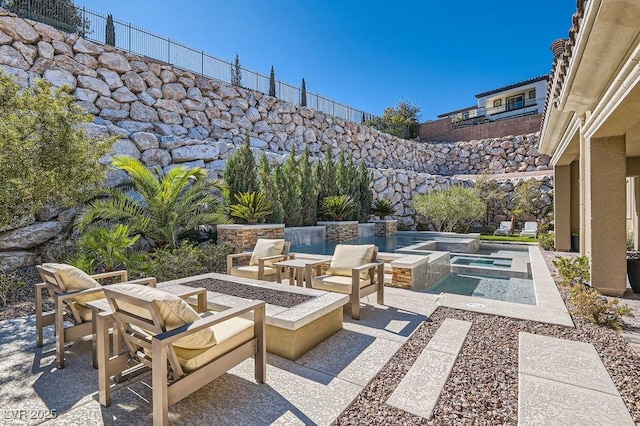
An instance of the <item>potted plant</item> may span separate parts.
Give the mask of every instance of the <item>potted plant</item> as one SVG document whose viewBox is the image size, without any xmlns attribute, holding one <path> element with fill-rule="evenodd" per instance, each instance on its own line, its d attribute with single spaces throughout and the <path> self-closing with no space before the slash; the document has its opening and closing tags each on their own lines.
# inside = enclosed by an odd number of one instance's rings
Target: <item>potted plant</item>
<svg viewBox="0 0 640 426">
<path fill-rule="evenodd" d="M 272 204 L 267 199 L 264 193 L 260 192 L 246 192 L 236 194 L 235 196 L 237 203 L 230 206 L 230 214 L 234 217 L 245 220 L 249 225 L 254 225 L 258 223 L 258 221 L 268 216 L 272 213 Z"/>
<path fill-rule="evenodd" d="M 376 200 L 373 204 L 370 213 L 375 216 L 378 216 L 382 221 L 388 216 L 395 214 L 395 209 L 390 201 L 386 200 Z"/>
<path fill-rule="evenodd" d="M 634 251 L 628 251 L 627 254 L 627 273 L 630 284 L 634 293 L 640 294 L 640 252 Z"/>
</svg>

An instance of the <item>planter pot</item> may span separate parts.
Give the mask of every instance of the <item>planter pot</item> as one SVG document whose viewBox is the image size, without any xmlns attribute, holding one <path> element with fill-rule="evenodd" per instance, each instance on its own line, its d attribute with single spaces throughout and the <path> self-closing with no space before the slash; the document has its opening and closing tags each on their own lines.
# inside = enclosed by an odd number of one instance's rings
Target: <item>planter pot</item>
<svg viewBox="0 0 640 426">
<path fill-rule="evenodd" d="M 634 293 L 640 294 L 640 259 L 631 259 L 627 258 L 627 273 L 630 284 Z"/>
<path fill-rule="evenodd" d="M 580 237 L 577 235 L 572 235 L 571 238 L 571 251 L 574 252 L 580 252 Z"/>
</svg>

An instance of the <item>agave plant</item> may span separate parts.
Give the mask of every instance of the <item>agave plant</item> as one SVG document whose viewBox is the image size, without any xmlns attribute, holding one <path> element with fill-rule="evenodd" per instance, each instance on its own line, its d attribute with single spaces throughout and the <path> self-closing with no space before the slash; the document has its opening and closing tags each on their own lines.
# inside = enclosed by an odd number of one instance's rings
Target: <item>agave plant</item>
<svg viewBox="0 0 640 426">
<path fill-rule="evenodd" d="M 322 202 L 322 214 L 328 219 L 338 221 L 346 220 L 355 212 L 357 207 L 354 201 L 349 197 L 345 195 L 339 196 L 329 196 L 324 198 Z"/>
<path fill-rule="evenodd" d="M 272 204 L 263 192 L 245 192 L 234 195 L 238 203 L 230 206 L 230 212 L 231 216 L 245 220 L 250 224 L 255 224 L 260 220 L 268 216 L 272 213 Z"/>
<path fill-rule="evenodd" d="M 373 204 L 370 213 L 375 216 L 378 216 L 381 220 L 388 216 L 395 214 L 395 209 L 390 201 L 386 200 L 376 200 Z"/>
<path fill-rule="evenodd" d="M 111 228 L 97 227 L 90 228 L 80 239 L 78 243 L 84 258 L 90 261 L 93 268 L 99 265 L 102 266 L 105 272 L 115 271 L 117 267 L 122 266 L 128 269 L 142 259 L 139 253 L 135 252 L 132 248 L 135 243 L 139 239 L 139 235 L 129 236 L 129 227 L 126 225 L 119 224 Z"/>
<path fill-rule="evenodd" d="M 82 232 L 93 223 L 104 224 L 123 223 L 128 225 L 131 234 L 140 234 L 157 246 L 165 246 L 176 247 L 180 238 L 187 232 L 199 228 L 228 222 L 222 206 L 221 194 L 226 193 L 223 182 L 206 179 L 206 171 L 198 167 L 188 169 L 184 167 L 176 167 L 164 175 L 158 167 L 150 171 L 139 161 L 129 157 L 116 157 L 113 161 L 113 165 L 127 173 L 131 180 L 125 184 L 115 188 L 107 189 L 101 197 L 91 201 L 77 222 L 77 227 Z"/>
</svg>

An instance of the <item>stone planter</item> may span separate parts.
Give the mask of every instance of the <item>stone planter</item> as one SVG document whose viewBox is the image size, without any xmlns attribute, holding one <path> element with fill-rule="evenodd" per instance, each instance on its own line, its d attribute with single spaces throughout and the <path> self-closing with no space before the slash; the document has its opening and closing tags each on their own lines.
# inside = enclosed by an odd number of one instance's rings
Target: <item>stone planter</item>
<svg viewBox="0 0 640 426">
<path fill-rule="evenodd" d="M 394 219 L 388 220 L 382 219 L 380 220 L 371 220 L 370 222 L 375 223 L 375 234 L 378 236 L 383 236 L 383 237 L 397 233 L 397 228 L 398 220 Z"/>
<path fill-rule="evenodd" d="M 231 249 L 232 253 L 237 253 L 253 249 L 256 243 L 259 238 L 280 239 L 284 239 L 284 224 L 266 224 L 250 225 L 238 224 L 236 225 L 217 225 L 218 244 L 225 244 Z"/>
<path fill-rule="evenodd" d="M 339 242 L 354 241 L 358 239 L 358 221 L 335 221 L 331 222 L 317 222 L 317 225 L 326 226 L 326 233 L 325 235 L 326 241 L 333 242 Z"/>
</svg>

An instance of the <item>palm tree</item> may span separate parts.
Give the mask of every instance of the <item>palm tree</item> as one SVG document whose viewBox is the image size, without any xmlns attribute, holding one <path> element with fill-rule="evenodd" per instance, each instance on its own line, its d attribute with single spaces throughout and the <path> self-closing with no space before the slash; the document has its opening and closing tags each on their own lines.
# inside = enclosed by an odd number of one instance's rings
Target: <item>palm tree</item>
<svg viewBox="0 0 640 426">
<path fill-rule="evenodd" d="M 223 182 L 206 179 L 206 171 L 198 166 L 188 170 L 184 167 L 176 167 L 164 175 L 158 167 L 150 171 L 139 161 L 129 157 L 116 157 L 113 161 L 113 165 L 127 173 L 132 180 L 118 187 L 108 189 L 101 197 L 91 201 L 77 223 L 78 229 L 82 232 L 92 224 L 124 223 L 128 225 L 131 233 L 141 235 L 157 246 L 165 246 L 176 247 L 181 236 L 186 232 L 203 227 L 228 222 L 222 206 L 222 197 L 227 191 Z"/>
</svg>

